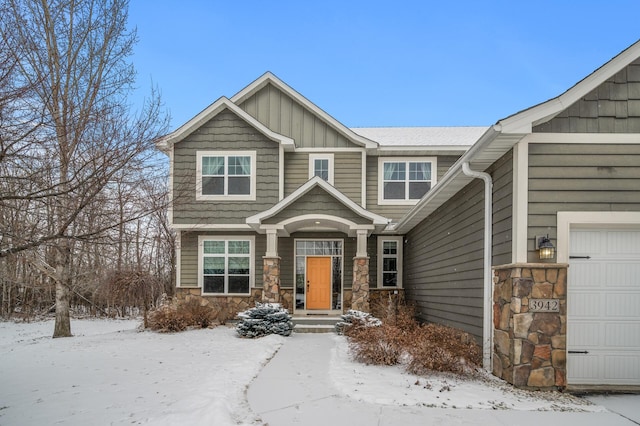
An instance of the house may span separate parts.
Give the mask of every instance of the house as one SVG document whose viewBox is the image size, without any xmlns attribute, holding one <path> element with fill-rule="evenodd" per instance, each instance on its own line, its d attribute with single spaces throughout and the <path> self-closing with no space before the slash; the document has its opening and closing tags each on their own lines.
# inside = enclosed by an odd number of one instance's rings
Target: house
<svg viewBox="0 0 640 426">
<path fill-rule="evenodd" d="M 546 389 L 561 387 L 640 387 L 640 101 L 640 45 L 639 41 L 558 97 L 498 121 L 491 127 L 432 128 L 347 128 L 269 72 L 230 98 L 222 97 L 177 130 L 157 141 L 157 146 L 170 157 L 171 223 L 177 234 L 177 297 L 202 297 L 227 303 L 240 311 L 255 301 L 280 302 L 295 315 L 336 315 L 349 308 L 369 311 L 372 306 L 402 295 L 418 304 L 420 319 L 460 327 L 483 343 L 485 367 L 516 386 Z M 541 261 L 538 245 L 550 242 L 556 252 Z"/>
</svg>

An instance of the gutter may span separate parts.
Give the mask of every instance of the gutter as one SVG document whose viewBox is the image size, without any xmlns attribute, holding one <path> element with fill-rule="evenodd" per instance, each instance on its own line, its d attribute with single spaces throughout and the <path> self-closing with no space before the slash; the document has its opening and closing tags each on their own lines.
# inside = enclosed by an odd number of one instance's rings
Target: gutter
<svg viewBox="0 0 640 426">
<path fill-rule="evenodd" d="M 483 366 L 485 370 L 491 371 L 491 359 L 493 338 L 492 317 L 492 273 L 491 269 L 492 257 L 492 192 L 493 186 L 491 177 L 488 173 L 471 170 L 468 161 L 462 162 L 462 171 L 466 176 L 476 178 L 482 179 L 485 185 L 484 230 L 484 261 L 483 312 Z"/>
</svg>

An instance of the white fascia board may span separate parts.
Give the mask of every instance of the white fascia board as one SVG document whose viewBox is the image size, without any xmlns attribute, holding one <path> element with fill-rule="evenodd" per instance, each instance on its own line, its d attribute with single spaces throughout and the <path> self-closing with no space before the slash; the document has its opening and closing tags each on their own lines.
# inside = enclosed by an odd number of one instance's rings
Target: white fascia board
<svg viewBox="0 0 640 426">
<path fill-rule="evenodd" d="M 272 131 L 242 109 L 225 97 L 221 97 L 201 112 L 179 128 L 173 132 L 164 136 L 156 141 L 156 146 L 169 150 L 178 142 L 199 128 L 218 114 L 225 109 L 229 109 L 257 130 L 270 139 L 281 144 L 285 150 L 293 150 L 295 146 L 293 139 Z"/>
<path fill-rule="evenodd" d="M 344 205 L 352 210 L 361 216 L 371 220 L 374 225 L 387 225 L 390 220 L 364 209 L 339 191 L 334 187 L 319 177 L 315 176 L 271 208 L 255 215 L 248 217 L 246 220 L 247 225 L 256 228 L 263 220 L 271 217 L 283 210 L 310 190 L 316 186 L 319 186 L 340 201 Z"/>
<path fill-rule="evenodd" d="M 331 116 L 281 80 L 271 72 L 267 72 L 236 94 L 230 98 L 232 103 L 239 104 L 269 83 L 286 93 L 306 108 L 321 118 L 337 131 L 358 144 L 366 148 L 377 148 L 378 143 L 357 134 Z"/>
<path fill-rule="evenodd" d="M 237 231 L 248 231 L 252 230 L 250 226 L 246 224 L 172 224 L 171 227 L 172 229 L 185 231 L 194 230 L 214 230 Z"/>
<path fill-rule="evenodd" d="M 473 145 L 385 145 L 380 147 L 376 150 L 385 155 L 389 152 L 398 151 L 398 152 L 411 151 L 424 151 L 425 153 L 445 151 L 451 151 L 461 153 L 465 152 Z"/>
</svg>

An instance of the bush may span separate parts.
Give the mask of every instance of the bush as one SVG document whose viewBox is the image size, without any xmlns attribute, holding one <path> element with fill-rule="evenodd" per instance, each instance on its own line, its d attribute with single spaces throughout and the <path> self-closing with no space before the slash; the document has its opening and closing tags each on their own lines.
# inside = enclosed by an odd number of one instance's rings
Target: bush
<svg viewBox="0 0 640 426">
<path fill-rule="evenodd" d="M 436 324 L 420 324 L 414 319 L 412 307 L 403 306 L 396 309 L 393 315 L 386 315 L 386 319 L 380 326 L 372 327 L 366 324 L 371 322 L 371 317 L 366 321 L 351 321 L 347 327 L 342 327 L 348 339 L 352 356 L 356 361 L 376 365 L 392 365 L 403 364 L 408 372 L 415 374 L 424 374 L 429 371 L 450 372 L 460 374 L 471 373 L 481 362 L 482 351 L 470 335 L 459 330 Z"/>
<path fill-rule="evenodd" d="M 256 303 L 256 307 L 247 310 L 238 314 L 240 320 L 236 326 L 236 330 L 240 336 L 251 338 L 260 337 L 270 334 L 277 334 L 285 336 L 289 336 L 293 329 L 293 323 L 287 310 L 283 308 L 277 303 L 272 304 L 268 303 Z"/>
<path fill-rule="evenodd" d="M 182 331 L 190 327 L 207 328 L 213 325 L 217 318 L 219 311 L 207 305 L 202 305 L 199 298 L 194 298 L 181 303 L 174 307 L 168 304 L 164 305 L 150 313 L 148 321 L 148 327 L 153 330 L 163 332 L 175 332 Z"/>
<path fill-rule="evenodd" d="M 360 325 L 366 327 L 376 327 L 382 325 L 382 322 L 378 319 L 372 316 L 371 314 L 356 310 L 348 310 L 346 314 L 341 315 L 342 321 L 336 323 L 335 328 L 336 333 L 340 335 L 344 334 L 347 329 L 352 325 Z"/>
</svg>

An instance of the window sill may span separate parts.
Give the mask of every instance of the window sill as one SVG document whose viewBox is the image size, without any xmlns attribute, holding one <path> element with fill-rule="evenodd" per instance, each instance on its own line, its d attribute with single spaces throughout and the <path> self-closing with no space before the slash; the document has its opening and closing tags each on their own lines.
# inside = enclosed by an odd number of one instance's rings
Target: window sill
<svg viewBox="0 0 640 426">
<path fill-rule="evenodd" d="M 196 201 L 226 201 L 230 202 L 243 201 L 256 201 L 255 195 L 251 195 L 247 196 L 243 195 L 242 196 L 238 195 L 196 195 Z"/>
</svg>

